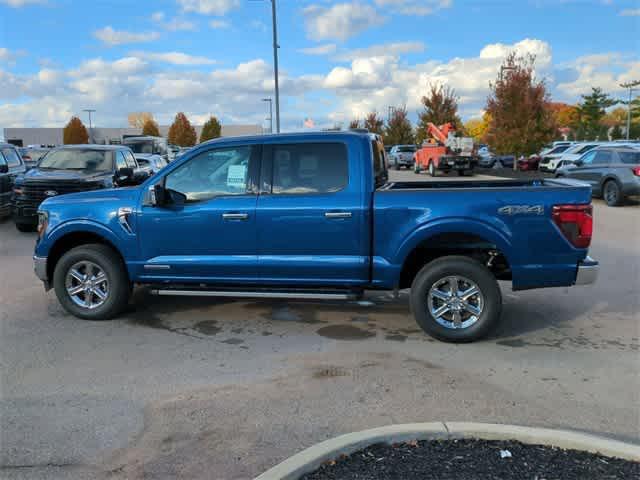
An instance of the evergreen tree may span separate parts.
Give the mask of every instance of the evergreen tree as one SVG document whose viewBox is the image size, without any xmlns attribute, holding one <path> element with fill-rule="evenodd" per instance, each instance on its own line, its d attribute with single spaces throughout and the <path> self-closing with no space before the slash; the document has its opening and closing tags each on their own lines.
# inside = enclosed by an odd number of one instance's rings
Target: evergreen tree
<svg viewBox="0 0 640 480">
<path fill-rule="evenodd" d="M 169 130 L 168 137 L 169 143 L 180 146 L 186 147 L 195 145 L 197 138 L 196 131 L 183 112 L 179 112 L 176 116 L 174 121 Z"/>
<path fill-rule="evenodd" d="M 87 144 L 89 139 L 88 133 L 84 125 L 81 120 L 77 116 L 73 116 L 64 128 L 63 131 L 63 144 Z"/>
<path fill-rule="evenodd" d="M 421 102 L 423 106 L 423 110 L 419 115 L 418 124 L 416 130 L 416 140 L 419 145 L 427 138 L 427 124 L 432 123 L 437 126 L 451 122 L 458 128 L 462 128 L 462 122 L 458 114 L 458 98 L 454 90 L 449 87 L 431 84 L 427 95 L 422 97 Z"/>
<path fill-rule="evenodd" d="M 200 137 L 200 143 L 216 138 L 219 138 L 221 135 L 221 130 L 222 126 L 218 120 L 215 116 L 211 116 L 205 123 L 203 126 Z"/>
</svg>

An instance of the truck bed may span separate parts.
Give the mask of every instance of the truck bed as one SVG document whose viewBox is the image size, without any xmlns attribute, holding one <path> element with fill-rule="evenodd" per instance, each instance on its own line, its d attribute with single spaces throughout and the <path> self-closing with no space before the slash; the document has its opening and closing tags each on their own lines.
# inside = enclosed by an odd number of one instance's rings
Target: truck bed
<svg viewBox="0 0 640 480">
<path fill-rule="evenodd" d="M 547 187 L 561 188 L 566 187 L 585 187 L 584 183 L 578 181 L 565 179 L 552 179 L 538 178 L 524 180 L 512 179 L 480 180 L 456 180 L 401 182 L 390 182 L 377 189 L 381 191 L 414 190 L 419 190 L 426 189 L 430 190 L 439 189 L 462 189 L 466 190 L 473 189 L 510 189 L 528 187 L 534 188 Z"/>
</svg>

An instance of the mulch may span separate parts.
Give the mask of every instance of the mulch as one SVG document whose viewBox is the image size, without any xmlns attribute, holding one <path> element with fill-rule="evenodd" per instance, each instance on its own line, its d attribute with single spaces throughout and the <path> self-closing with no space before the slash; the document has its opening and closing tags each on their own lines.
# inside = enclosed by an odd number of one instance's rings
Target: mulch
<svg viewBox="0 0 640 480">
<path fill-rule="evenodd" d="M 326 463 L 317 470 L 303 476 L 301 480 L 404 480 L 418 479 L 423 480 L 486 480 L 619 480 L 640 479 L 640 463 L 606 457 L 581 451 L 568 450 L 538 445 L 529 445 L 514 441 L 464 440 L 415 441 L 392 445 L 377 444 L 347 456 Z"/>
</svg>

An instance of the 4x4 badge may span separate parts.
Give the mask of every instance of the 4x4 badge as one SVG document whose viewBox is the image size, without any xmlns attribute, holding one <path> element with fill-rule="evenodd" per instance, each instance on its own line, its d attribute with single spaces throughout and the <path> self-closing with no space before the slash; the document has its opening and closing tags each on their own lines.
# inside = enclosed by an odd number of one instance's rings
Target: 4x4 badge
<svg viewBox="0 0 640 480">
<path fill-rule="evenodd" d="M 544 205 L 508 205 L 498 209 L 498 213 L 505 215 L 516 215 L 521 214 L 540 215 L 544 214 Z"/>
</svg>

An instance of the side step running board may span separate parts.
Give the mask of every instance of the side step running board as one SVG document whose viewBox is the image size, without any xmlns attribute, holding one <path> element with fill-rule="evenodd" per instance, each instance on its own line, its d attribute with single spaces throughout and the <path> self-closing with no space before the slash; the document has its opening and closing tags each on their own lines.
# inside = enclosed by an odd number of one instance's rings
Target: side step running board
<svg viewBox="0 0 640 480">
<path fill-rule="evenodd" d="M 274 298 L 297 299 L 334 300 L 356 300 L 362 295 L 357 292 L 323 292 L 303 291 L 297 292 L 293 291 L 243 291 L 221 290 L 189 290 L 167 289 L 153 289 L 149 292 L 154 295 L 165 296 L 186 296 L 209 297 L 253 298 Z"/>
</svg>

